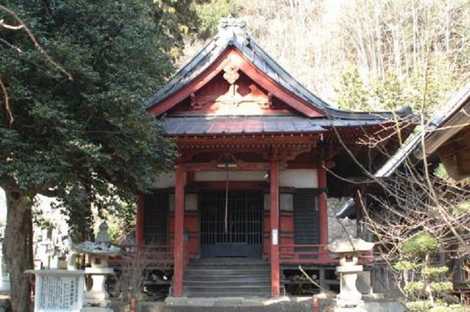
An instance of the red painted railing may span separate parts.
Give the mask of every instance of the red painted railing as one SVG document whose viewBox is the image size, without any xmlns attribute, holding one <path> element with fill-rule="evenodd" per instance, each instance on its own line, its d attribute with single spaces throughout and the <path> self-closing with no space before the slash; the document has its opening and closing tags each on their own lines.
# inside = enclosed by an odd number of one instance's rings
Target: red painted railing
<svg viewBox="0 0 470 312">
<path fill-rule="evenodd" d="M 286 264 L 326 264 L 337 265 L 339 261 L 335 256 L 328 251 L 326 244 L 280 244 L 280 257 L 281 263 Z M 374 256 L 372 252 L 367 253 L 361 253 L 359 256 L 359 263 L 366 265 L 374 263 Z"/>
<path fill-rule="evenodd" d="M 335 264 L 337 261 L 331 257 L 327 249 L 327 245 L 317 244 L 280 244 L 280 257 L 281 263 L 288 264 Z"/>
<path fill-rule="evenodd" d="M 145 260 L 148 269 L 158 269 L 160 270 L 170 268 L 173 264 L 173 249 L 171 245 L 163 244 L 151 244 L 142 246 L 138 246 L 134 244 L 128 245 L 121 245 L 122 252 L 120 256 L 114 257 L 110 262 L 111 265 L 120 265 L 123 259 L 129 259 L 139 257 L 144 258 L 141 260 Z"/>
</svg>

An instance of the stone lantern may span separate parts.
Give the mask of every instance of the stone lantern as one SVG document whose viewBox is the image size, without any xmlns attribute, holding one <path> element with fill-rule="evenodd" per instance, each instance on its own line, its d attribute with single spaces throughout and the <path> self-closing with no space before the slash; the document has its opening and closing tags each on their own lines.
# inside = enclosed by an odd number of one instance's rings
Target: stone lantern
<svg viewBox="0 0 470 312">
<path fill-rule="evenodd" d="M 91 311 L 102 312 L 112 311 L 109 307 L 109 296 L 105 288 L 106 277 L 114 273 L 113 269 L 108 267 L 108 261 L 109 257 L 118 255 L 120 252 L 120 248 L 111 244 L 108 232 L 108 226 L 106 222 L 103 222 L 100 226 L 95 242 L 87 241 L 76 246 L 75 249 L 79 252 L 87 254 L 92 267 L 85 268 L 85 274 L 91 275 L 92 281 L 92 286 L 90 290 L 85 293 L 85 305 L 82 311 Z"/>
<path fill-rule="evenodd" d="M 339 257 L 339 265 L 336 270 L 340 275 L 340 292 L 337 296 L 337 304 L 334 312 L 359 311 L 364 311 L 361 307 L 363 304 L 362 295 L 357 289 L 356 284 L 358 273 L 363 271 L 363 266 L 358 264 L 358 257 L 359 253 L 370 252 L 375 244 L 361 239 L 354 238 L 349 240 L 338 240 L 328 245 L 329 251 L 335 254 Z"/>
</svg>

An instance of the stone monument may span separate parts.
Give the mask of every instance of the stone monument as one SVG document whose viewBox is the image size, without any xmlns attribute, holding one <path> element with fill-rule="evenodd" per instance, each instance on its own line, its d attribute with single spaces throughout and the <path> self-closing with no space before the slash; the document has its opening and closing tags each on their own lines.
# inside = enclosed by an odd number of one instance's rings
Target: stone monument
<svg viewBox="0 0 470 312">
<path fill-rule="evenodd" d="M 10 290 L 10 284 L 9 275 L 7 271 L 6 270 L 6 265 L 3 260 L 3 240 L 0 240 L 0 293 L 9 292 Z"/>
<path fill-rule="evenodd" d="M 339 265 L 336 270 L 340 275 L 340 292 L 337 297 L 335 312 L 359 312 L 365 311 L 363 304 L 362 295 L 357 289 L 356 284 L 358 273 L 363 271 L 363 266 L 358 264 L 358 257 L 360 253 L 369 252 L 373 249 L 374 243 L 367 242 L 361 239 L 353 238 L 346 240 L 338 240 L 328 245 L 329 251 L 335 254 L 339 257 Z"/>
<path fill-rule="evenodd" d="M 81 311 L 83 300 L 84 278 L 84 271 L 76 270 L 71 271 L 67 270 L 61 270 L 54 269 L 50 270 L 33 270 L 25 272 L 27 273 L 32 273 L 36 275 L 35 289 L 34 312 L 77 312 Z"/>
<path fill-rule="evenodd" d="M 111 256 L 117 256 L 120 252 L 120 248 L 111 244 L 108 232 L 108 226 L 106 222 L 103 222 L 100 226 L 95 242 L 87 241 L 80 244 L 75 247 L 78 252 L 87 254 L 92 267 L 85 268 L 85 274 L 90 274 L 92 281 L 92 288 L 85 293 L 85 305 L 82 310 L 83 311 L 103 312 L 112 311 L 109 307 L 110 302 L 108 294 L 105 287 L 106 277 L 115 273 L 113 269 L 108 267 L 108 258 Z"/>
</svg>

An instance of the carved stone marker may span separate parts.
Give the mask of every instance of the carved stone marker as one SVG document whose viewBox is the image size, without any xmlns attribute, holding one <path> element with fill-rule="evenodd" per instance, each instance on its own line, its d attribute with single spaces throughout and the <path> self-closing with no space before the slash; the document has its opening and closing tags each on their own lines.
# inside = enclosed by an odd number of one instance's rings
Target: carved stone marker
<svg viewBox="0 0 470 312">
<path fill-rule="evenodd" d="M 337 307 L 335 308 L 335 312 L 357 311 L 355 312 L 364 311 L 361 307 L 363 304 L 362 295 L 357 289 L 356 284 L 358 273 L 363 271 L 363 266 L 358 264 L 358 253 L 371 251 L 374 245 L 375 244 L 359 239 L 351 239 L 349 240 L 338 240 L 328 245 L 329 251 L 336 254 L 340 259 L 340 266 L 338 266 L 336 270 L 340 275 L 340 292 L 337 296 Z"/>
<path fill-rule="evenodd" d="M 10 285 L 9 274 L 5 271 L 6 266 L 3 260 L 3 243 L 4 242 L 0 241 L 0 292 L 9 292 L 10 290 Z"/>
<path fill-rule="evenodd" d="M 77 312 L 81 310 L 83 301 L 84 277 L 84 271 L 74 270 L 76 271 L 62 270 L 35 270 L 33 271 L 27 271 L 27 273 L 32 273 L 36 275 L 35 290 L 35 297 L 34 312 Z"/>
</svg>

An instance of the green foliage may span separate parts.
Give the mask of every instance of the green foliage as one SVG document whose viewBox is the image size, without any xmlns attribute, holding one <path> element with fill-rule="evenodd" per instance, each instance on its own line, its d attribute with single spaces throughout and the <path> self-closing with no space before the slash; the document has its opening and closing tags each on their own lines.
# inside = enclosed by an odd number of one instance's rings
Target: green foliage
<svg viewBox="0 0 470 312">
<path fill-rule="evenodd" d="M 139 0 L 119 1 L 106 0 L 98 1 L 30 1 L 22 2 L 7 0 L 4 4 L 18 14 L 27 24 L 39 42 L 53 59 L 67 71 L 73 79 L 69 79 L 56 67 L 50 64 L 34 46 L 24 31 L 0 29 L 0 76 L 6 85 L 15 122 L 11 127 L 2 123 L 0 127 L 0 186 L 8 190 L 30 195 L 43 194 L 58 196 L 69 220 L 78 221 L 77 231 L 90 222 L 91 215 L 86 210 L 92 205 L 100 211 L 109 207 L 111 198 L 118 197 L 131 201 L 136 193 L 150 188 L 156 173 L 171 166 L 175 151 L 173 144 L 163 136 L 159 125 L 145 111 L 144 102 L 165 80 L 173 70 L 171 53 L 183 45 L 182 27 L 193 30 L 195 23 L 189 0 L 181 1 L 170 0 L 152 1 Z M 11 24 L 17 23 L 11 17 L 0 12 L 0 18 Z M 0 110 L 0 120 L 6 120 L 4 110 Z"/>
<path fill-rule="evenodd" d="M 433 278 L 438 277 L 443 274 L 447 273 L 449 270 L 447 266 L 441 266 L 439 267 L 425 267 L 422 271 L 422 273 L 424 276 Z"/>
<path fill-rule="evenodd" d="M 398 78 L 394 73 L 387 75 L 384 80 L 375 82 L 372 91 L 373 100 L 377 106 L 378 106 L 382 109 L 389 110 L 394 110 L 403 106 L 408 105 L 405 95 L 404 91 Z"/>
<path fill-rule="evenodd" d="M 439 163 L 439 164 L 434 171 L 434 176 L 438 177 L 444 180 L 448 180 L 449 178 L 449 176 L 445 167 L 442 163 Z"/>
<path fill-rule="evenodd" d="M 456 216 L 458 216 L 470 213 L 470 201 L 463 201 L 461 202 L 455 206 L 453 213 Z"/>
<path fill-rule="evenodd" d="M 433 306 L 433 304 L 428 301 L 412 301 L 414 302 L 410 302 L 406 303 L 406 308 L 407 306 L 408 311 L 413 312 L 464 312 L 464 306 L 462 305 L 452 305 L 440 304 Z"/>
<path fill-rule="evenodd" d="M 32 213 L 33 223 L 36 226 L 41 229 L 50 231 L 54 229 L 56 226 L 51 220 L 47 218 L 41 210 L 34 209 Z"/>
<path fill-rule="evenodd" d="M 431 307 L 433 308 L 429 309 L 429 312 L 464 312 L 465 310 L 464 306 L 462 305 L 438 305 L 440 306 Z"/>
<path fill-rule="evenodd" d="M 462 305 L 447 305 L 443 303 L 434 305 L 431 302 L 427 301 L 411 301 L 413 302 L 408 302 L 407 301 L 406 306 L 409 312 L 464 312 L 464 306 Z"/>
<path fill-rule="evenodd" d="M 155 35 L 161 37 L 162 41 L 158 48 L 162 49 L 175 60 L 182 55 L 182 51 L 184 47 L 184 39 L 199 29 L 199 20 L 196 12 L 193 7 L 193 0 L 153 0 L 153 13 L 158 30 L 160 33 Z"/>
<path fill-rule="evenodd" d="M 406 308 L 407 306 L 408 311 L 413 312 L 427 312 L 432 307 L 432 303 L 428 301 L 411 301 L 406 303 Z"/>
<path fill-rule="evenodd" d="M 207 1 L 202 1 L 194 7 L 200 20 L 200 23 L 198 29 L 198 34 L 202 39 L 206 39 L 212 36 L 216 33 L 219 20 L 223 17 L 230 16 L 237 17 L 239 8 L 235 0 L 209 0 Z"/>
<path fill-rule="evenodd" d="M 406 260 L 396 262 L 393 266 L 393 268 L 398 271 L 405 271 L 414 270 L 420 267 L 420 264 L 415 262 L 411 262 Z"/>
<path fill-rule="evenodd" d="M 428 233 L 423 231 L 416 234 L 404 242 L 401 247 L 402 253 L 409 256 L 424 256 L 425 254 L 432 253 L 436 252 L 438 248 L 438 242 L 432 235 Z"/>
<path fill-rule="evenodd" d="M 130 233 L 135 227 L 135 216 L 136 206 L 135 202 L 128 202 L 117 200 L 107 211 L 107 215 L 105 218 L 108 222 L 110 229 L 109 231 L 111 239 L 114 241 L 121 239 Z"/>
<path fill-rule="evenodd" d="M 363 110 L 367 109 L 370 96 L 369 91 L 361 78 L 357 67 L 353 67 L 351 66 L 342 74 L 339 88 L 338 89 L 338 104 L 343 108 L 353 110 Z"/>
<path fill-rule="evenodd" d="M 449 292 L 453 290 L 453 284 L 450 282 L 431 282 L 430 285 L 432 291 L 437 294 L 441 294 Z"/>
<path fill-rule="evenodd" d="M 415 112 L 423 112 L 425 116 L 429 116 L 437 106 L 445 100 L 449 91 L 456 88 L 454 82 L 455 78 L 449 68 L 448 62 L 443 59 L 439 58 L 428 63 L 428 69 L 417 69 L 408 76 L 404 77 L 398 77 L 393 71 L 389 73 L 385 74 L 383 78 L 373 80 L 367 83 L 362 79 L 357 67 L 350 65 L 343 73 L 337 89 L 339 106 L 345 109 L 358 110 L 395 110 L 405 106 L 410 106 Z"/>
<path fill-rule="evenodd" d="M 424 291 L 425 286 L 423 282 L 421 281 L 417 281 L 415 282 L 410 282 L 405 285 L 404 290 L 407 295 L 411 297 L 419 297 Z"/>
</svg>

